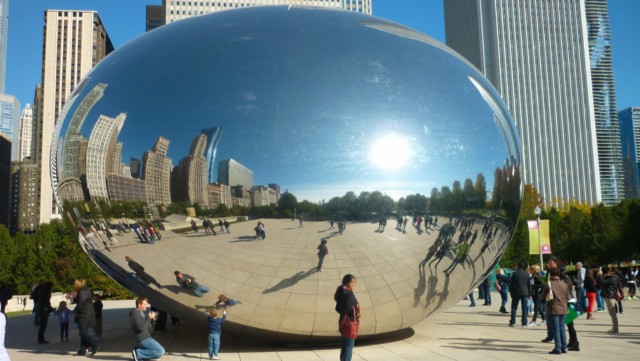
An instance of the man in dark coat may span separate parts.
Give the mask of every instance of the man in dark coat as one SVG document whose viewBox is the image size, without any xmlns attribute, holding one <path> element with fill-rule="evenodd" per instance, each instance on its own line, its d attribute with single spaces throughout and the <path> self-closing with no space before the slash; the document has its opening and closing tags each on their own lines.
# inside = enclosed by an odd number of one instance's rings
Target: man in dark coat
<svg viewBox="0 0 640 361">
<path fill-rule="evenodd" d="M 510 292 L 512 300 L 511 305 L 511 316 L 509 326 L 515 327 L 516 313 L 517 313 L 518 303 L 520 303 L 522 311 L 521 323 L 522 327 L 526 327 L 528 325 L 527 320 L 527 301 L 530 294 L 529 289 L 529 274 L 525 271 L 526 267 L 525 263 L 522 262 L 517 265 L 517 270 L 512 274 L 510 286 Z"/>
</svg>

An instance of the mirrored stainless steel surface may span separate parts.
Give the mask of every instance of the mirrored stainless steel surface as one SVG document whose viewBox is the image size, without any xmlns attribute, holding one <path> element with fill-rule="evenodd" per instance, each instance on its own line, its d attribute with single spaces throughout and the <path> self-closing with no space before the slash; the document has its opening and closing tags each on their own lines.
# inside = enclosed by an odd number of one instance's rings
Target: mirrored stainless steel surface
<svg viewBox="0 0 640 361">
<path fill-rule="evenodd" d="M 485 78 L 458 55 L 429 37 L 394 23 L 358 13 L 294 7 L 258 7 L 206 15 L 164 26 L 135 39 L 105 58 L 91 71 L 69 99 L 58 124 L 58 137 L 52 148 L 52 173 L 57 199 L 67 222 L 78 229 L 79 240 L 89 256 L 111 277 L 136 295 L 146 295 L 155 306 L 181 318 L 204 319 L 220 293 L 232 300 L 225 331 L 279 341 L 314 342 L 338 337 L 333 295 L 344 273 L 358 277 L 356 292 L 362 307 L 361 336 L 374 335 L 404 329 L 456 303 L 484 278 L 499 259 L 513 233 L 521 202 L 520 151 L 515 129 L 505 105 Z M 195 278 L 200 288 L 181 288 L 174 274 L 176 270 Z M 178 205 L 197 205 L 196 233 Z M 220 215 L 226 208 L 251 207 L 248 219 Z M 217 234 L 206 234 L 201 225 L 210 208 L 217 212 L 210 218 Z M 318 245 L 325 238 L 329 252 L 318 271 Z M 266 238 L 257 237 L 258 220 L 263 223 Z M 146 228 L 155 222 L 162 239 Z M 218 224 L 227 219 L 230 233 Z"/>
</svg>

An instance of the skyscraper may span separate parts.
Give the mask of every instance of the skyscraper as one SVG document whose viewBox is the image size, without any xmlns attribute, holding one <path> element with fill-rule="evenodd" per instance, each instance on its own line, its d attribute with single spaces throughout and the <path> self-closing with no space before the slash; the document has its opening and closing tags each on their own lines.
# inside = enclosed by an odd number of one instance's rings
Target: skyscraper
<svg viewBox="0 0 640 361">
<path fill-rule="evenodd" d="M 9 140 L 13 141 L 13 138 L 18 129 L 20 116 L 20 109 L 21 109 L 19 101 L 14 96 L 6 94 L 0 94 L 0 131 L 6 135 Z M 15 149 L 12 159 L 17 159 L 17 144 L 12 147 Z"/>
<path fill-rule="evenodd" d="M 172 190 L 175 195 L 174 200 L 185 202 L 191 205 L 196 203 L 204 207 L 209 207 L 210 203 L 207 194 L 207 164 L 205 155 L 206 144 L 208 143 L 206 134 L 199 134 L 192 142 L 189 154 L 179 162 L 178 166 L 173 169 L 172 176 Z"/>
<path fill-rule="evenodd" d="M 232 159 L 221 161 L 220 160 L 218 170 L 218 182 L 225 185 L 232 186 L 236 186 L 240 185 L 249 190 L 253 185 L 253 172 L 243 165 Z"/>
<path fill-rule="evenodd" d="M 171 192 L 170 188 L 172 163 L 171 159 L 167 157 L 169 144 L 169 140 L 160 136 L 150 151 L 145 152 L 143 160 L 143 168 L 142 173 L 145 184 L 145 190 L 147 198 L 147 202 L 151 205 L 156 205 L 163 204 L 167 205 L 171 203 Z"/>
<path fill-rule="evenodd" d="M 630 107 L 618 112 L 621 130 L 621 136 L 623 160 L 625 175 L 625 193 L 627 198 L 636 198 L 640 197 L 640 107 Z"/>
<path fill-rule="evenodd" d="M 602 195 L 602 202 L 606 205 L 613 205 L 619 203 L 624 197 L 624 176 L 621 145 L 620 140 L 620 126 L 616 106 L 616 97 L 612 63 L 611 31 L 606 0 L 586 0 L 586 13 L 593 96 L 600 176 Z"/>
<path fill-rule="evenodd" d="M 20 125 L 18 137 L 18 149 L 17 160 L 22 161 L 26 158 L 31 157 L 32 140 L 33 132 L 33 112 L 29 104 L 27 103 L 22 113 L 20 120 Z"/>
<path fill-rule="evenodd" d="M 310 6 L 349 10 L 368 14 L 372 14 L 371 0 L 228 0 L 224 1 L 214 0 L 190 1 L 175 0 L 162 0 L 166 24 L 190 17 L 227 10 L 252 6 L 277 5 L 287 5 Z"/>
<path fill-rule="evenodd" d="M 490 0 L 448 0 L 444 2 L 446 42 L 483 72 L 501 94 L 512 114 L 517 126 L 523 149 L 523 162 L 522 175 L 524 182 L 534 184 L 546 202 L 556 205 L 573 200 L 593 204 L 602 201 L 591 72 L 585 4 L 584 0 L 540 0 L 518 1 Z"/>
<path fill-rule="evenodd" d="M 9 0 L 0 0 L 0 94 L 5 93 L 6 71 L 7 45 L 8 22 L 9 14 Z"/>
<path fill-rule="evenodd" d="M 165 24 L 164 9 L 162 5 L 146 5 L 146 30 L 147 32 Z"/>
<path fill-rule="evenodd" d="M 97 62 L 113 51 L 113 47 L 105 28 L 97 12 L 93 11 L 58 10 L 48 10 L 44 12 L 45 20 L 43 43 L 43 56 L 41 94 L 36 94 L 36 98 L 40 98 L 40 102 L 36 103 L 36 133 L 37 141 L 36 160 L 40 166 L 39 189 L 40 206 L 39 219 L 40 223 L 47 223 L 57 211 L 56 206 L 53 202 L 51 178 L 50 149 L 56 121 L 61 113 L 68 97 L 80 82 L 83 76 L 89 72 Z"/>
</svg>

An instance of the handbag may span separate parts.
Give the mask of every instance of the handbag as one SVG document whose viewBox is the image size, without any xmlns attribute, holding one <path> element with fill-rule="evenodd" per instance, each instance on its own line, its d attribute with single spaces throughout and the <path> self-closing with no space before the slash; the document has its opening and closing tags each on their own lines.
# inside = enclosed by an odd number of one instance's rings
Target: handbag
<svg viewBox="0 0 640 361">
<path fill-rule="evenodd" d="M 546 301 L 550 301 L 554 299 L 554 297 L 550 281 L 548 281 L 548 292 L 545 298 Z"/>
<path fill-rule="evenodd" d="M 345 313 L 341 318 L 339 324 L 339 331 L 342 336 L 349 339 L 357 339 L 359 326 L 359 321 L 356 316 L 356 312 L 355 307 L 352 306 L 353 316 L 353 321 L 349 319 L 348 313 Z"/>
</svg>

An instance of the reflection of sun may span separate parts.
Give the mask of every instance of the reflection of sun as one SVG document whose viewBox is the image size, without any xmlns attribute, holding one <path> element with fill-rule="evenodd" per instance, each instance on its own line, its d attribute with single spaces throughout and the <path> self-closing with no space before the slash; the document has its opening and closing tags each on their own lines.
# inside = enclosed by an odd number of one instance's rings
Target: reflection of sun
<svg viewBox="0 0 640 361">
<path fill-rule="evenodd" d="M 410 159 L 412 153 L 407 143 L 407 139 L 400 138 L 399 136 L 392 134 L 383 137 L 374 141 L 368 156 L 371 163 L 375 167 L 387 170 L 394 170 L 399 169 L 406 165 Z"/>
</svg>

